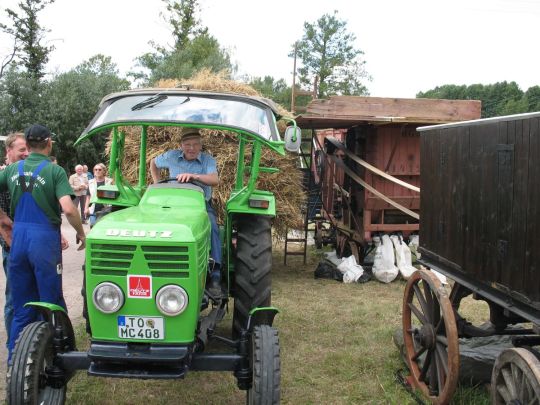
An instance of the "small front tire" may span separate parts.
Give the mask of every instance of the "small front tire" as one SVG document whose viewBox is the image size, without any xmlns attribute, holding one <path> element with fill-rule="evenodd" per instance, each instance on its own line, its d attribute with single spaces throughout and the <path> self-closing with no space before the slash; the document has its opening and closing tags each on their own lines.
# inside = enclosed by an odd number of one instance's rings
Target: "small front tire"
<svg viewBox="0 0 540 405">
<path fill-rule="evenodd" d="M 52 344 L 53 332 L 48 323 L 43 321 L 33 323 L 25 327 L 19 337 L 12 355 L 12 365 L 8 368 L 6 389 L 7 404 L 19 405 L 24 404 L 33 405 L 37 404 L 60 405 L 65 404 L 66 386 L 55 388 L 47 384 L 46 367 L 53 365 L 53 349 Z"/>
<path fill-rule="evenodd" d="M 266 325 L 260 325 L 253 329 L 251 340 L 250 365 L 252 370 L 252 386 L 247 393 L 247 405 L 272 405 L 280 403 L 280 378 L 281 374 L 280 365 L 280 354 L 278 333 L 276 329 Z"/>
</svg>

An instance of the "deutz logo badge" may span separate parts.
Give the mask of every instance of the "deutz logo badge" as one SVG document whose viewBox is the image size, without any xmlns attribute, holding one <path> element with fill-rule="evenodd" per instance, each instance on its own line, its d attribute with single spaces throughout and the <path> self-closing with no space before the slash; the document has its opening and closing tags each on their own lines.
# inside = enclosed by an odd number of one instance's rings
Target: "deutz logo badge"
<svg viewBox="0 0 540 405">
<path fill-rule="evenodd" d="M 115 229 L 106 229 L 106 236 L 135 237 L 140 237 L 163 238 L 172 238 L 172 231 L 167 230 L 159 231 L 152 230 L 148 231 L 144 230 Z"/>
<path fill-rule="evenodd" d="M 130 275 L 128 278 L 128 298 L 143 298 L 148 299 L 152 298 L 152 280 L 150 276 L 145 276 Z"/>
</svg>

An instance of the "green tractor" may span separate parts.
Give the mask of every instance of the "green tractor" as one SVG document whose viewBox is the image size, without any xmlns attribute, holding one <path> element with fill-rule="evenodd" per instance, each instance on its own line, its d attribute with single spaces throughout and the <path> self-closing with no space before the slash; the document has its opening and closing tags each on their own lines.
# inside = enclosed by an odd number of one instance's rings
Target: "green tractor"
<svg viewBox="0 0 540 405">
<path fill-rule="evenodd" d="M 248 404 L 277 404 L 280 397 L 280 355 L 278 333 L 272 325 L 277 309 L 270 306 L 272 257 L 271 220 L 276 211 L 274 194 L 256 188 L 258 175 L 263 172 L 277 172 L 276 168 L 259 166 L 263 145 L 283 156 L 286 150 L 298 151 L 301 133 L 292 119 L 285 132 L 284 141 L 280 139 L 276 122 L 282 118 L 271 100 L 240 95 L 180 89 L 142 89 L 113 94 L 104 98 L 96 115 L 77 142 L 105 131 L 112 131 L 109 171 L 114 180 L 114 185 L 99 187 L 94 201 L 112 206 L 112 212 L 99 220 L 87 236 L 85 267 L 85 312 L 91 340 L 89 351 L 77 351 L 73 328 L 67 314 L 61 307 L 44 302 L 27 303 L 40 310 L 44 320 L 28 325 L 19 337 L 8 374 L 7 396 L 9 404 L 64 404 L 67 383 L 77 370 L 85 370 L 92 376 L 152 379 L 183 378 L 188 371 L 233 371 L 240 390 L 246 390 Z M 205 287 L 209 268 L 210 226 L 202 190 L 197 184 L 172 182 L 147 185 L 147 128 L 162 126 L 221 130 L 235 133 L 239 142 L 236 181 L 226 205 L 222 236 L 223 259 L 222 278 L 227 294 L 212 296 Z M 138 184 L 131 184 L 122 175 L 122 166 L 138 164 L 124 161 L 125 127 L 140 127 Z M 230 297 L 234 298 L 232 336 L 219 336 L 215 326 L 225 317 Z M 230 350 L 207 350 L 215 342 Z"/>
</svg>

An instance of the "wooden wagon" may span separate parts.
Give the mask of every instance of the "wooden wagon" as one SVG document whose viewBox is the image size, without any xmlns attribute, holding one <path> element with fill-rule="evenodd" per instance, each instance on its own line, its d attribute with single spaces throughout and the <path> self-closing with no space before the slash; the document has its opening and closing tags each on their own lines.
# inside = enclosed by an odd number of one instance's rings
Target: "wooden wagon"
<svg viewBox="0 0 540 405">
<path fill-rule="evenodd" d="M 312 176 L 322 203 L 322 219 L 330 222 L 338 254 L 345 255 L 352 253 L 361 261 L 366 243 L 370 242 L 374 233 L 384 233 L 401 232 L 405 236 L 419 230 L 420 187 L 420 143 L 416 128 L 423 125 L 446 123 L 479 118 L 482 104 L 478 101 L 384 98 L 368 97 L 334 96 L 327 100 L 314 100 L 308 105 L 306 113 L 297 118 L 298 125 L 305 129 L 312 129 Z M 328 237 L 322 232 L 321 221 L 316 221 L 315 227 L 316 231 L 315 238 L 318 245 Z"/>
<path fill-rule="evenodd" d="M 540 353 L 536 346 L 540 345 L 539 327 L 540 323 L 540 113 L 534 113 L 419 128 L 421 138 L 422 184 L 420 242 L 421 262 L 427 267 L 439 271 L 455 281 L 450 294 L 429 271 L 418 271 L 408 280 L 403 301 L 403 327 L 406 356 L 414 385 L 435 403 L 444 404 L 450 401 L 458 381 L 459 359 L 458 338 L 514 334 L 512 341 L 515 347 L 502 352 L 496 361 L 492 374 L 492 404 L 540 404 Z M 489 304 L 489 327 L 472 326 L 459 312 L 462 299 L 470 295 Z M 523 328 L 509 327 L 523 322 Z"/>
</svg>

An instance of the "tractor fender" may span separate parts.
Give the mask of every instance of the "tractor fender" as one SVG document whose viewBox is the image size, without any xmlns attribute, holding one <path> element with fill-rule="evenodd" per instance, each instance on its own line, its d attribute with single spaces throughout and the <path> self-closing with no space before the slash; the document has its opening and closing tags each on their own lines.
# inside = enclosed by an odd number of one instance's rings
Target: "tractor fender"
<svg viewBox="0 0 540 405">
<path fill-rule="evenodd" d="M 34 307 L 42 316 L 46 322 L 50 324 L 55 334 L 55 338 L 57 338 L 56 334 L 59 332 L 58 328 L 61 329 L 64 340 L 62 344 L 62 351 L 72 351 L 77 350 L 73 327 L 65 309 L 59 305 L 43 302 L 29 302 L 24 305 L 27 306 Z"/>
<path fill-rule="evenodd" d="M 272 326 L 275 317 L 279 312 L 278 308 L 272 307 L 256 307 L 249 312 L 249 316 L 247 321 L 246 330 L 251 332 L 255 326 L 261 325 L 265 325 Z"/>
</svg>

